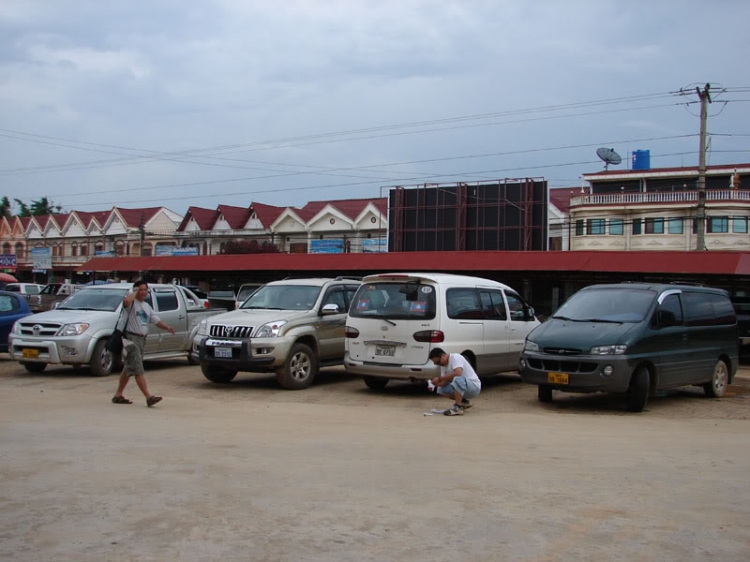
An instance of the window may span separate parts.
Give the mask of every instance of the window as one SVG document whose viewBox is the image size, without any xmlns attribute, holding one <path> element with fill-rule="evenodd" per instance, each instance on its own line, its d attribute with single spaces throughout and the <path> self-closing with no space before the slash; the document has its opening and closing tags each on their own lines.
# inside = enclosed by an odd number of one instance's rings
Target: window
<svg viewBox="0 0 750 562">
<path fill-rule="evenodd" d="M 486 319 L 497 320 L 506 320 L 507 316 L 504 302 L 501 293 L 497 291 L 480 291 L 480 296 L 484 313 Z"/>
<path fill-rule="evenodd" d="M 683 234 L 683 222 L 682 218 L 669 218 L 668 221 L 668 234 Z"/>
<path fill-rule="evenodd" d="M 623 235 L 624 232 L 623 227 L 623 219 L 610 219 L 609 224 L 609 235 Z"/>
<path fill-rule="evenodd" d="M 671 316 L 671 320 L 670 324 L 675 325 L 682 325 L 683 321 L 683 316 L 680 298 L 678 294 L 673 294 L 668 296 L 667 296 L 659 307 L 660 312 Z"/>
<path fill-rule="evenodd" d="M 662 234 L 664 231 L 664 218 L 645 218 L 645 234 Z"/>
<path fill-rule="evenodd" d="M 748 226 L 747 217 L 733 217 L 733 233 L 748 233 Z"/>
<path fill-rule="evenodd" d="M 23 258 L 24 256 L 24 246 L 20 242 L 15 244 L 15 253 L 18 259 L 19 258 Z"/>
<path fill-rule="evenodd" d="M 88 253 L 88 246 L 84 244 L 82 244 L 79 248 L 80 252 L 80 256 L 86 256 Z"/>
<path fill-rule="evenodd" d="M 165 312 L 179 309 L 179 302 L 175 291 L 171 291 L 160 291 L 156 292 L 156 299 L 159 312 Z"/>
<path fill-rule="evenodd" d="M 436 291 L 433 286 L 413 283 L 370 283 L 361 285 L 354 298 L 349 313 L 353 317 L 365 318 L 370 317 L 379 317 L 393 319 L 431 319 L 436 317 Z"/>
<path fill-rule="evenodd" d="M 588 235 L 600 235 L 605 233 L 605 219 L 588 219 L 587 224 Z"/>
<path fill-rule="evenodd" d="M 641 225 L 642 219 L 638 218 L 634 218 L 632 224 L 632 234 L 635 235 L 640 235 L 641 233 Z"/>
<path fill-rule="evenodd" d="M 340 286 L 335 288 L 331 289 L 324 299 L 322 306 L 330 304 L 334 304 L 338 306 L 339 311 L 343 313 L 346 311 L 345 299 L 343 290 Z"/>
<path fill-rule="evenodd" d="M 511 321 L 522 321 L 526 320 L 526 307 L 523 301 L 516 295 L 510 293 L 506 293 L 506 296 L 510 313 L 510 317 Z"/>
<path fill-rule="evenodd" d="M 707 232 L 710 233 L 728 233 L 728 217 L 709 217 L 708 219 Z"/>
<path fill-rule="evenodd" d="M 358 288 L 358 286 L 347 285 L 345 288 L 345 293 L 347 305 L 347 310 L 353 301 L 354 297 Z"/>
<path fill-rule="evenodd" d="M 578 219 L 577 221 L 576 219 L 576 236 L 581 236 L 585 234 L 584 222 L 582 219 Z"/>
<path fill-rule="evenodd" d="M 0 314 L 5 315 L 10 315 L 21 309 L 20 302 L 16 297 L 8 295 L 0 296 Z"/>
<path fill-rule="evenodd" d="M 734 324 L 736 320 L 734 309 L 728 298 L 722 295 L 698 292 L 684 292 L 684 297 L 686 305 L 687 319 L 687 326 L 706 326 L 722 324 Z"/>
<path fill-rule="evenodd" d="M 481 307 L 476 290 L 469 288 L 457 288 L 455 289 L 449 289 L 446 294 L 447 308 L 448 317 L 454 319 L 481 319 L 485 317 Z"/>
<path fill-rule="evenodd" d="M 71 256 L 75 256 L 74 257 L 78 255 L 78 246 L 75 244 L 73 244 L 71 248 Z"/>
</svg>

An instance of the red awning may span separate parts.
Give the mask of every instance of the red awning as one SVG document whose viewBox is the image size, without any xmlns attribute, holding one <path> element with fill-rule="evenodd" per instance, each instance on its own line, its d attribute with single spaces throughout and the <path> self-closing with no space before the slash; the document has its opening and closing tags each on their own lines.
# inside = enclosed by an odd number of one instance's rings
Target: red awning
<svg viewBox="0 0 750 562">
<path fill-rule="evenodd" d="M 605 252 L 578 251 L 574 252 L 414 252 L 371 254 L 248 254 L 242 255 L 94 258 L 76 269 L 80 271 L 115 272 L 162 272 L 311 271 L 325 272 L 348 271 L 377 272 L 398 271 L 543 271 L 653 273 L 736 275 L 750 275 L 750 252 L 663 252 L 659 251 Z"/>
</svg>

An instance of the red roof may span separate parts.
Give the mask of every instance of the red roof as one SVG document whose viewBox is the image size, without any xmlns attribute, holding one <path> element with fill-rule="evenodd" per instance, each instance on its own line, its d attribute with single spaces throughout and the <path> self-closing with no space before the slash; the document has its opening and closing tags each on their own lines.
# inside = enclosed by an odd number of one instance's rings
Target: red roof
<svg viewBox="0 0 750 562">
<path fill-rule="evenodd" d="M 184 231 L 191 218 L 194 218 L 200 229 L 201 230 L 211 230 L 219 215 L 219 211 L 217 210 L 191 206 L 188 210 L 176 231 Z"/>
<path fill-rule="evenodd" d="M 622 175 L 624 174 L 639 175 L 654 173 L 664 173 L 675 172 L 679 173 L 683 172 L 687 175 L 697 174 L 698 170 L 697 166 L 691 167 L 654 168 L 643 170 L 605 170 L 593 173 L 583 174 L 584 177 L 593 176 Z M 745 163 L 743 164 L 717 165 L 711 166 L 706 166 L 706 171 L 718 171 L 725 170 L 730 173 L 737 169 L 750 167 L 750 164 Z"/>
<path fill-rule="evenodd" d="M 134 228 L 138 227 L 143 219 L 144 224 L 149 221 L 152 217 L 162 209 L 162 207 L 128 209 L 116 207 L 125 222 L 127 226 Z"/>
<path fill-rule="evenodd" d="M 20 221 L 24 230 L 27 228 L 31 220 L 31 217 L 17 217 Z"/>
<path fill-rule="evenodd" d="M 218 210 L 232 229 L 243 229 L 252 212 L 250 207 L 240 207 L 224 205 L 219 205 Z"/>
<path fill-rule="evenodd" d="M 549 199 L 552 204 L 563 213 L 568 213 L 570 208 L 570 201 L 572 197 L 580 196 L 580 188 L 558 188 L 549 190 Z"/>
<path fill-rule="evenodd" d="M 282 207 L 273 206 L 260 203 L 252 203 L 251 207 L 262 224 L 265 228 L 269 228 L 270 226 L 285 209 Z"/>
<path fill-rule="evenodd" d="M 109 217 L 111 211 L 90 212 L 74 211 L 83 224 L 84 228 L 88 229 L 91 223 L 94 218 L 101 227 Z"/>
<path fill-rule="evenodd" d="M 475 271 L 553 271 L 698 274 L 723 275 L 750 275 L 750 252 L 672 252 L 650 251 L 612 252 L 596 251 L 560 252 L 489 252 L 425 252 L 341 254 L 258 254 L 199 256 L 95 258 L 78 268 L 79 271 L 131 272 L 144 271 L 166 272 L 177 271 L 324 271 L 328 276 L 340 271 L 384 272 L 391 271 L 436 271 L 465 273 Z"/>
<path fill-rule="evenodd" d="M 55 214 L 51 215 L 59 226 L 60 228 L 64 227 L 70 215 L 69 213 L 65 214 Z"/>
<path fill-rule="evenodd" d="M 304 220 L 309 220 L 329 204 L 353 220 L 357 218 L 362 211 L 368 204 L 373 203 L 382 214 L 387 214 L 387 198 L 364 198 L 362 199 L 353 199 L 320 201 L 313 201 L 306 204 L 303 208 L 298 211 L 295 209 Z M 310 214 L 309 218 L 304 218 L 302 212 L 306 215 Z"/>
</svg>

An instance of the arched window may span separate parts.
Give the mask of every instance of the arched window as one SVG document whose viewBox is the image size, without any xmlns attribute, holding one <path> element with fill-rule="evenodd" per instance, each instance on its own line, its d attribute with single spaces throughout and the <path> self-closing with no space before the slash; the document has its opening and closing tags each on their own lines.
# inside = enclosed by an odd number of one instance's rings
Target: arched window
<svg viewBox="0 0 750 562">
<path fill-rule="evenodd" d="M 102 252 L 104 251 L 104 247 L 103 243 L 99 242 L 97 242 L 95 246 L 95 252 Z"/>
<path fill-rule="evenodd" d="M 74 256 L 78 256 L 78 244 L 74 242 L 71 246 L 71 256 L 76 257 Z"/>
<path fill-rule="evenodd" d="M 122 241 L 118 241 L 115 245 L 115 251 L 117 256 L 123 256 L 125 252 L 125 247 L 123 242 Z"/>
<path fill-rule="evenodd" d="M 88 254 L 88 246 L 86 243 L 82 243 L 79 247 L 79 255 L 82 256 L 87 256 Z"/>
<path fill-rule="evenodd" d="M 150 243 L 146 243 L 143 247 L 143 251 L 142 255 L 145 256 L 152 256 L 152 246 Z"/>
<path fill-rule="evenodd" d="M 52 255 L 53 257 L 57 257 L 58 255 L 58 249 L 56 245 L 52 246 Z"/>
<path fill-rule="evenodd" d="M 2 247 L 2 253 L 7 255 L 11 253 L 11 244 L 9 243 L 4 243 Z"/>
<path fill-rule="evenodd" d="M 17 259 L 22 259 L 26 256 L 25 255 L 24 247 L 22 243 L 18 242 L 15 246 L 15 253 L 17 257 Z"/>
</svg>

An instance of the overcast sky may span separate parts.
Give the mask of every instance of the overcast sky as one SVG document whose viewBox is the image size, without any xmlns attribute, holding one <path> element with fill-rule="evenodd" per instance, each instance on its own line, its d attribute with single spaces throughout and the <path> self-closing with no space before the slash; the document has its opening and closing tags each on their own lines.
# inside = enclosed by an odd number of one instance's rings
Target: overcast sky
<svg viewBox="0 0 750 562">
<path fill-rule="evenodd" d="M 748 71 L 750 2 L 744 1 L 567 1 L 361 2 L 213 0 L 199 1 L 0 0 L 0 194 L 28 202 L 45 194 L 68 211 L 163 205 L 183 214 L 189 205 L 213 208 L 222 203 L 245 206 L 253 202 L 300 206 L 311 200 L 376 197 L 386 185 L 542 176 L 554 187 L 579 186 L 579 175 L 603 169 L 595 155 L 596 146 L 615 148 L 623 157 L 625 169 L 630 151 L 650 148 L 653 167 L 697 165 L 698 137 L 698 105 L 680 105 L 698 98 L 668 95 L 688 85 L 707 82 L 730 89 L 750 88 Z M 710 108 L 709 133 L 750 134 L 750 89 L 724 92 Z M 713 136 L 710 164 L 750 162 L 750 136 Z M 619 98 L 620 103 L 589 103 Z"/>
</svg>

